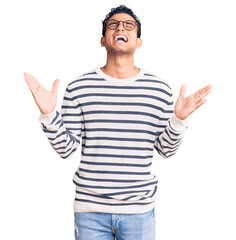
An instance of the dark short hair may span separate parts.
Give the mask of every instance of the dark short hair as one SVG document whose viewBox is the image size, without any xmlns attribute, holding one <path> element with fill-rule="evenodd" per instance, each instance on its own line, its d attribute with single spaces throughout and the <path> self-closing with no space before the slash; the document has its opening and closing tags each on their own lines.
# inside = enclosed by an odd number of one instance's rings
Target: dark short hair
<svg viewBox="0 0 236 240">
<path fill-rule="evenodd" d="M 134 14 L 132 10 L 128 8 L 124 5 L 120 5 L 120 6 L 116 8 L 112 8 L 110 12 L 110 13 L 107 14 L 105 18 L 102 22 L 103 27 L 102 31 L 102 35 L 105 36 L 106 28 L 106 22 L 114 15 L 120 13 L 124 13 L 128 14 L 132 17 L 134 18 L 138 25 L 137 37 L 140 38 L 141 34 L 141 23 L 138 17 Z"/>
</svg>

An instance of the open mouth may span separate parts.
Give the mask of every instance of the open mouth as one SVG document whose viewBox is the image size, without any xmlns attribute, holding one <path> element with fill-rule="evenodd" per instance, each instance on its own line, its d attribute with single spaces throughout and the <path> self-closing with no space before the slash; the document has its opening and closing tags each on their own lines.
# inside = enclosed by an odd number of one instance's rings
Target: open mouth
<svg viewBox="0 0 236 240">
<path fill-rule="evenodd" d="M 128 38 L 124 35 L 116 35 L 114 39 L 115 42 L 128 42 Z"/>
</svg>

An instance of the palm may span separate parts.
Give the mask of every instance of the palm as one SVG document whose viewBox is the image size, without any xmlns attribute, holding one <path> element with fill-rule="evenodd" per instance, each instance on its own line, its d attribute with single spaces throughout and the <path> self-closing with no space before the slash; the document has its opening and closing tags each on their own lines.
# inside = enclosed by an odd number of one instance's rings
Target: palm
<svg viewBox="0 0 236 240">
<path fill-rule="evenodd" d="M 186 91 L 186 87 L 184 84 L 181 88 L 179 97 L 178 98 L 175 105 L 175 113 L 176 117 L 182 120 L 186 119 L 186 118 L 198 108 L 206 102 L 206 99 L 204 99 L 210 92 L 212 87 L 213 86 L 209 85 L 199 90 L 193 94 L 188 97 L 184 98 L 184 95 Z"/>
<path fill-rule="evenodd" d="M 52 112 L 55 108 L 57 103 L 57 89 L 59 84 L 59 80 L 58 79 L 54 81 L 53 87 L 51 91 L 49 91 L 42 86 L 38 80 L 31 75 L 27 73 L 25 73 L 25 79 L 34 98 L 34 99 L 40 110 L 42 114 L 48 114 Z"/>
</svg>

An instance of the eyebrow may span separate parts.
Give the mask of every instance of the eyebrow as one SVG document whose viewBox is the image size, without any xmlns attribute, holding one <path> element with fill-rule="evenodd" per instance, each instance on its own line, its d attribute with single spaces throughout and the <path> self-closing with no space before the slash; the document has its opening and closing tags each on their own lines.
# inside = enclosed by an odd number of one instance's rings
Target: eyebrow
<svg viewBox="0 0 236 240">
<path fill-rule="evenodd" d="M 106 20 L 108 21 L 112 20 L 119 21 L 129 21 L 136 22 L 136 21 L 131 19 L 123 20 L 112 19 L 114 18 Z"/>
</svg>

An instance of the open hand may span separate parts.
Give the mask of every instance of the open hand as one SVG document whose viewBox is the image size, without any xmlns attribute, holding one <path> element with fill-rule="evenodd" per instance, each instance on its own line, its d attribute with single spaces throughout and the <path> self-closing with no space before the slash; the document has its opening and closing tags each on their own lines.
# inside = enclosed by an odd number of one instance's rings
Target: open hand
<svg viewBox="0 0 236 240">
<path fill-rule="evenodd" d="M 25 72 L 24 75 L 24 77 L 33 96 L 35 101 L 39 108 L 42 114 L 48 114 L 50 113 L 55 109 L 57 101 L 57 91 L 59 83 L 60 80 L 57 79 L 54 81 L 52 91 L 49 91 L 43 87 L 37 79 L 31 75 Z"/>
<path fill-rule="evenodd" d="M 183 120 L 185 119 L 198 108 L 203 105 L 206 101 L 205 97 L 209 94 L 212 88 L 212 85 L 209 85 L 199 90 L 193 94 L 188 97 L 184 98 L 184 97 L 186 90 L 186 86 L 184 85 L 182 85 L 179 96 L 176 102 L 175 107 L 175 114 L 178 119 Z"/>
</svg>

